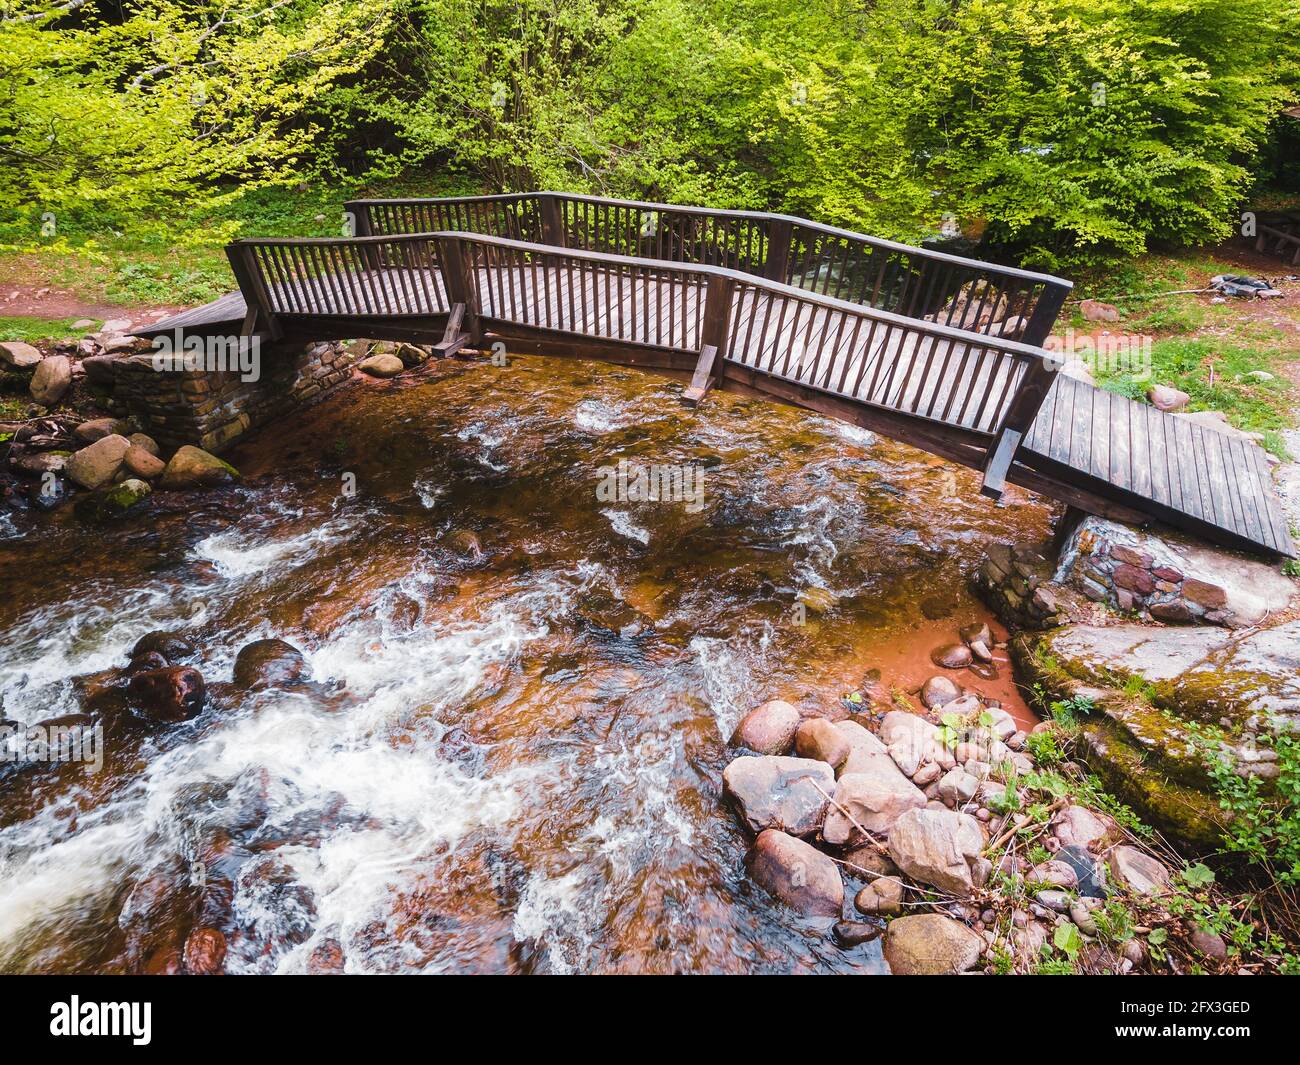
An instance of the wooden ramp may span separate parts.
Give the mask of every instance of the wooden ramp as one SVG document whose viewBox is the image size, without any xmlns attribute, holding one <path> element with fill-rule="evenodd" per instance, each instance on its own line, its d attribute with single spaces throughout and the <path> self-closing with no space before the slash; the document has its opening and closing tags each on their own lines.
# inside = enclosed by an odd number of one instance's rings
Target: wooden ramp
<svg viewBox="0 0 1300 1065">
<path fill-rule="evenodd" d="M 785 216 L 715 211 L 546 193 L 447 200 L 357 201 L 348 205 L 364 235 L 340 239 L 240 241 L 228 250 L 240 292 L 150 326 L 139 335 L 255 333 L 269 338 L 322 339 L 365 337 L 429 343 L 445 352 L 504 341 L 510 350 L 600 359 L 673 376 L 690 383 L 684 398 L 697 403 L 714 387 L 796 405 L 858 424 L 984 472 L 983 492 L 995 498 L 1012 482 L 1088 511 L 1130 520 L 1160 520 L 1223 544 L 1294 557 L 1296 552 L 1259 447 L 1060 375 L 1042 347 L 1070 285 L 1055 278 L 886 242 Z"/>
</svg>

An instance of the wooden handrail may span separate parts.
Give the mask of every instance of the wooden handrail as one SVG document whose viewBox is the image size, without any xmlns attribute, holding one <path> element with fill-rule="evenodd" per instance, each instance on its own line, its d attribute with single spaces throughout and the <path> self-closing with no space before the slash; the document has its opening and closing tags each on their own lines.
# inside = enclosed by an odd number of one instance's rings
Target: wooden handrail
<svg viewBox="0 0 1300 1065">
<path fill-rule="evenodd" d="M 645 267 L 657 267 L 683 274 L 699 275 L 703 279 L 713 276 L 725 276 L 767 290 L 797 294 L 802 299 L 830 309 L 846 311 L 930 337 L 1017 356 L 1026 360 L 1052 359 L 1051 355 L 1040 347 L 1010 338 L 989 336 L 931 320 L 919 319 L 796 287 L 728 268 L 713 265 L 641 258 L 542 244 L 461 231 L 438 231 L 426 233 L 345 238 L 241 238 L 228 246 L 305 247 L 355 246 L 360 247 L 409 243 L 424 245 L 446 241 L 462 241 L 583 260 L 614 266 L 625 266 L 632 263 Z"/>
<path fill-rule="evenodd" d="M 1067 292 L 1073 287 L 1071 282 L 1051 275 L 959 256 L 949 253 L 888 240 L 782 213 L 702 207 L 592 196 L 587 194 L 547 191 L 453 197 L 375 198 L 348 201 L 347 207 L 365 210 L 371 206 L 462 205 L 539 201 L 546 198 L 561 199 L 593 205 L 729 219 L 741 219 L 764 223 L 782 222 L 820 234 L 859 241 L 869 247 L 908 254 L 936 262 L 976 269 L 1006 277 L 1061 287 Z"/>
</svg>

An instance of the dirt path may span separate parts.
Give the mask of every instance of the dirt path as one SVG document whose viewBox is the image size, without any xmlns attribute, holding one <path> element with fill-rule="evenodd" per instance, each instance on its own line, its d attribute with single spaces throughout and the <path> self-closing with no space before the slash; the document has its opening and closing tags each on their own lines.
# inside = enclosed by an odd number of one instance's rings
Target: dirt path
<svg viewBox="0 0 1300 1065">
<path fill-rule="evenodd" d="M 159 304 L 126 306 L 89 301 L 69 291 L 40 287 L 19 285 L 6 289 L 0 297 L 0 317 L 35 317 L 45 319 L 88 319 L 103 320 L 125 317 L 137 322 L 142 319 L 158 319 L 185 309 L 181 306 Z"/>
</svg>

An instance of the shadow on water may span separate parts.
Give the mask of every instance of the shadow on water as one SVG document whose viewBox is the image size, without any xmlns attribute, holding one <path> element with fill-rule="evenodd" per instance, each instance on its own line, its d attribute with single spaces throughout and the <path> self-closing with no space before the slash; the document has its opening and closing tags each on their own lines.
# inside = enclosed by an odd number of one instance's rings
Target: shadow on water
<svg viewBox="0 0 1300 1065">
<path fill-rule="evenodd" d="M 590 364 L 519 357 L 507 367 L 447 362 L 412 380 L 357 384 L 291 425 L 266 432 L 231 455 L 245 483 L 204 495 L 155 494 L 146 513 L 100 529 L 18 513 L 0 547 L 3 715 L 27 724 L 84 710 L 144 632 L 172 628 L 194 639 L 211 698 L 201 717 L 161 732 L 124 724 L 108 734 L 102 772 L 78 766 L 0 776 L 0 961 L 3 971 L 170 971 L 193 928 L 218 928 L 227 938 L 227 971 L 880 971 L 878 943 L 843 951 L 746 882 L 743 834 L 719 797 L 729 734 L 748 707 L 773 696 L 825 713 L 870 679 L 906 691 L 933 673 L 928 651 L 986 612 L 966 591 L 966 578 L 987 542 L 1046 533 L 1047 510 L 1020 497 L 999 508 L 978 497 L 976 476 L 834 421 L 719 394 L 694 413 L 680 405 L 678 384 Z M 237 649 L 262 636 L 290 640 L 307 654 L 313 684 L 248 694 L 228 684 Z M 620 461 L 704 472 L 700 504 L 597 498 L 601 471 Z M 1025 714 L 1005 669 L 996 683 L 960 678 Z"/>
</svg>

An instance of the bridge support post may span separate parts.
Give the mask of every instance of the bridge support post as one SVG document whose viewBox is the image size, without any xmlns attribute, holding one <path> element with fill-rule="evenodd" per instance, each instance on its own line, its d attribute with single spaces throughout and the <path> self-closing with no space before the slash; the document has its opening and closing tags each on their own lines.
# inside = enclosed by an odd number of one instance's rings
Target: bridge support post
<svg viewBox="0 0 1300 1065">
<path fill-rule="evenodd" d="M 543 241 L 547 244 L 558 247 L 566 247 L 565 231 L 562 220 L 558 200 L 553 194 L 543 193 L 539 197 L 539 204 L 541 219 Z"/>
<path fill-rule="evenodd" d="M 1015 459 L 1021 443 L 1052 386 L 1059 368 L 1045 351 L 1041 356 L 1031 360 L 1008 407 L 1007 412 L 989 450 L 980 491 L 987 497 L 999 499 L 1005 490 L 1007 473 Z M 1070 288 L 1065 284 L 1046 287 L 1036 303 L 1023 337 L 1023 343 L 1038 347 L 1046 341 Z"/>
<path fill-rule="evenodd" d="M 259 331 L 265 331 L 273 341 L 282 338 L 282 331 L 273 312 L 270 299 L 261 270 L 250 245 L 238 243 L 226 246 L 226 254 L 247 308 L 240 336 L 250 336 Z"/>
<path fill-rule="evenodd" d="M 701 331 L 701 352 L 693 374 L 691 383 L 683 395 L 683 402 L 695 407 L 720 376 L 715 367 L 719 354 L 726 352 L 735 286 L 734 278 L 714 275 L 710 276 L 707 287 Z"/>
<path fill-rule="evenodd" d="M 763 273 L 764 278 L 782 283 L 787 283 L 793 231 L 791 220 L 783 218 L 774 218 L 768 223 L 767 232 L 768 247 Z"/>
<path fill-rule="evenodd" d="M 461 307 L 461 317 L 466 334 L 465 340 L 468 345 L 475 346 L 482 344 L 483 334 L 479 318 L 478 292 L 462 242 L 454 238 L 437 238 L 439 257 L 446 294 L 454 316 L 457 306 Z"/>
</svg>

